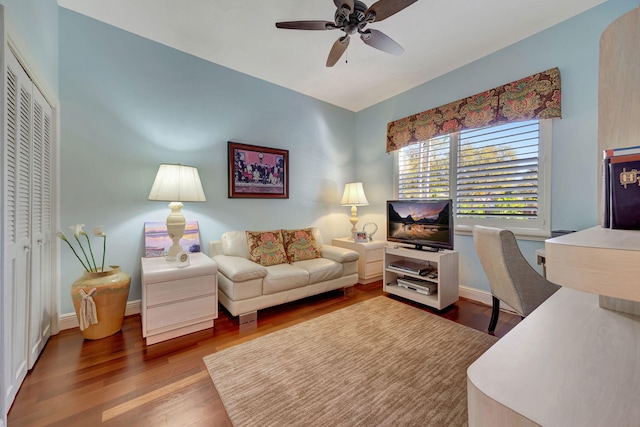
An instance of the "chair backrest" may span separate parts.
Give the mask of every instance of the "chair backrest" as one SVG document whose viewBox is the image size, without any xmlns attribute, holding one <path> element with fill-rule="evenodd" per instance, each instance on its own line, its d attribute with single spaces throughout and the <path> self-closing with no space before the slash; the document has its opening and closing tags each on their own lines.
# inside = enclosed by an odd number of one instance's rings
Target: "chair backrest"
<svg viewBox="0 0 640 427">
<path fill-rule="evenodd" d="M 556 291 L 559 287 L 545 279 L 530 265 L 521 253 L 514 235 L 511 231 L 490 227 L 474 226 L 473 231 L 474 246 L 487 277 L 494 296 L 507 304 L 521 315 L 526 316 L 530 313 Z"/>
</svg>

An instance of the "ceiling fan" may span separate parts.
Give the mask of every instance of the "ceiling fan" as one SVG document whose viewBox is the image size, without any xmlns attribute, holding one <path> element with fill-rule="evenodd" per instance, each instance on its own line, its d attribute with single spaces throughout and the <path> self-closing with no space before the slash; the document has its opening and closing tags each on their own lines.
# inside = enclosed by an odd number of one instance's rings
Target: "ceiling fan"
<svg viewBox="0 0 640 427">
<path fill-rule="evenodd" d="M 385 52 L 395 55 L 399 55 L 405 51 L 398 43 L 380 31 L 373 29 L 365 29 L 367 24 L 381 21 L 393 15 L 419 0 L 379 0 L 370 7 L 358 0 L 333 0 L 337 8 L 335 15 L 335 22 L 318 20 L 277 22 L 275 27 L 283 29 L 312 30 L 329 30 L 338 29 L 343 31 L 345 35 L 338 38 L 331 49 L 326 62 L 327 67 L 334 66 L 348 47 L 351 35 L 358 33 L 365 44 Z"/>
</svg>

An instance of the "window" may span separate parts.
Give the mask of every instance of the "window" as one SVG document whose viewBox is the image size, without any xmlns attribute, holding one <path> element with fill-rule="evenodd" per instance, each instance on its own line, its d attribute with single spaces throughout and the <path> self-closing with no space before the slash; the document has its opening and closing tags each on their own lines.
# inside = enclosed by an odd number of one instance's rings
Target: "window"
<svg viewBox="0 0 640 427">
<path fill-rule="evenodd" d="M 546 153 L 550 153 L 551 139 L 551 120 L 533 120 L 477 129 L 467 130 L 434 138 L 402 148 L 397 151 L 397 190 L 399 199 L 432 198 L 450 198 L 454 200 L 456 232 L 468 232 L 474 224 L 506 228 L 523 237 L 548 237 L 550 233 L 550 162 Z"/>
</svg>

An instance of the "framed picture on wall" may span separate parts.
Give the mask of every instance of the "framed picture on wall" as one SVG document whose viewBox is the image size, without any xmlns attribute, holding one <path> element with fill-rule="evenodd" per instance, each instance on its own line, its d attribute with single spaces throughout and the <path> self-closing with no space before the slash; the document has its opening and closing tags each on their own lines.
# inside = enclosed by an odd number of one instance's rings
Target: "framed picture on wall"
<svg viewBox="0 0 640 427">
<path fill-rule="evenodd" d="M 229 198 L 288 198 L 288 150 L 242 144 L 228 141 L 228 166 Z"/>
</svg>

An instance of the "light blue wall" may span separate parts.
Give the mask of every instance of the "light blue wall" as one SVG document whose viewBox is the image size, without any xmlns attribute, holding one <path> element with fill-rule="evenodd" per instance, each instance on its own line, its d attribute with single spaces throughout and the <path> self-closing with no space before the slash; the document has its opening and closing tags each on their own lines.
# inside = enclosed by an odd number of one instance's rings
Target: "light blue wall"
<svg viewBox="0 0 640 427">
<path fill-rule="evenodd" d="M 597 224 L 597 177 L 599 153 L 597 147 L 597 127 L 599 39 L 606 27 L 617 18 L 638 5 L 639 0 L 610 0 L 603 4 L 556 26 L 422 85 L 358 113 L 356 121 L 356 171 L 358 179 L 364 181 L 370 205 L 366 209 L 370 214 L 362 219 L 384 224 L 384 201 L 394 197 L 393 178 L 394 156 L 384 154 L 387 123 L 518 79 L 554 67 L 559 67 L 561 73 L 563 119 L 553 121 L 552 182 L 552 229 L 584 229 Z M 474 249 L 471 236 L 455 235 L 455 247 L 460 253 L 460 285 L 472 288 L 490 290 Z M 535 265 L 535 250 L 543 247 L 543 242 L 519 241 L 521 248 L 531 264 Z"/>
<path fill-rule="evenodd" d="M 108 262 L 120 265 L 132 275 L 131 301 L 140 298 L 139 258 L 143 255 L 143 222 L 164 219 L 169 211 L 162 203 L 146 201 L 159 162 L 179 162 L 199 167 L 208 202 L 184 206 L 187 219 L 199 219 L 204 246 L 228 229 L 262 229 L 290 226 L 319 225 L 326 239 L 347 234 L 348 212 L 336 205 L 344 182 L 354 178 L 363 181 L 371 206 L 359 208 L 360 226 L 370 220 L 382 226 L 385 221 L 384 202 L 393 196 L 393 156 L 384 154 L 385 123 L 558 65 L 563 79 L 563 119 L 554 122 L 552 217 L 552 229 L 581 229 L 596 223 L 598 41 L 603 30 L 616 18 L 637 5 L 639 0 L 612 0 L 559 25 L 366 110 L 353 113 L 199 59 L 61 8 L 59 12 L 59 81 L 61 104 L 61 226 L 85 222 L 88 228 L 102 223 L 109 235 Z M 227 140 L 290 150 L 290 198 L 286 200 L 227 199 Z M 468 236 L 456 236 L 456 247 L 461 253 L 461 285 L 489 290 Z M 61 275 L 62 314 L 73 311 L 68 295 L 70 283 L 80 275 L 80 267 L 63 249 Z M 541 242 L 520 242 L 531 263 L 535 249 L 542 247 Z M 42 63 L 49 64 L 49 53 L 39 53 Z M 41 12 L 23 10 L 38 17 Z"/>
<path fill-rule="evenodd" d="M 10 36 L 18 45 L 29 64 L 48 87 L 46 89 L 51 90 L 50 96 L 58 98 L 58 6 L 56 1 L 50 0 L 1 0 L 0 4 L 4 5 Z"/>
<path fill-rule="evenodd" d="M 235 229 L 261 230 L 286 227 L 319 226 L 325 239 L 348 234 L 348 209 L 338 206 L 341 189 L 353 176 L 352 142 L 355 138 L 356 114 L 197 58 L 61 8 L 60 13 L 61 171 L 61 225 L 67 233 L 69 224 L 86 223 L 88 233 L 93 226 L 103 224 L 108 235 L 107 263 L 119 265 L 133 277 L 129 300 L 140 299 L 140 257 L 144 256 L 144 221 L 164 221 L 169 213 L 167 203 L 147 200 L 159 163 L 181 163 L 198 167 L 207 199 L 207 203 L 184 203 L 185 218 L 199 221 L 203 248 L 208 252 L 207 242 L 218 239 L 224 231 Z M 288 200 L 227 199 L 227 140 L 289 150 L 290 182 Z M 61 285 L 62 314 L 74 311 L 69 296 L 70 285 L 83 272 L 80 265 L 66 248 L 62 248 Z"/>
</svg>

